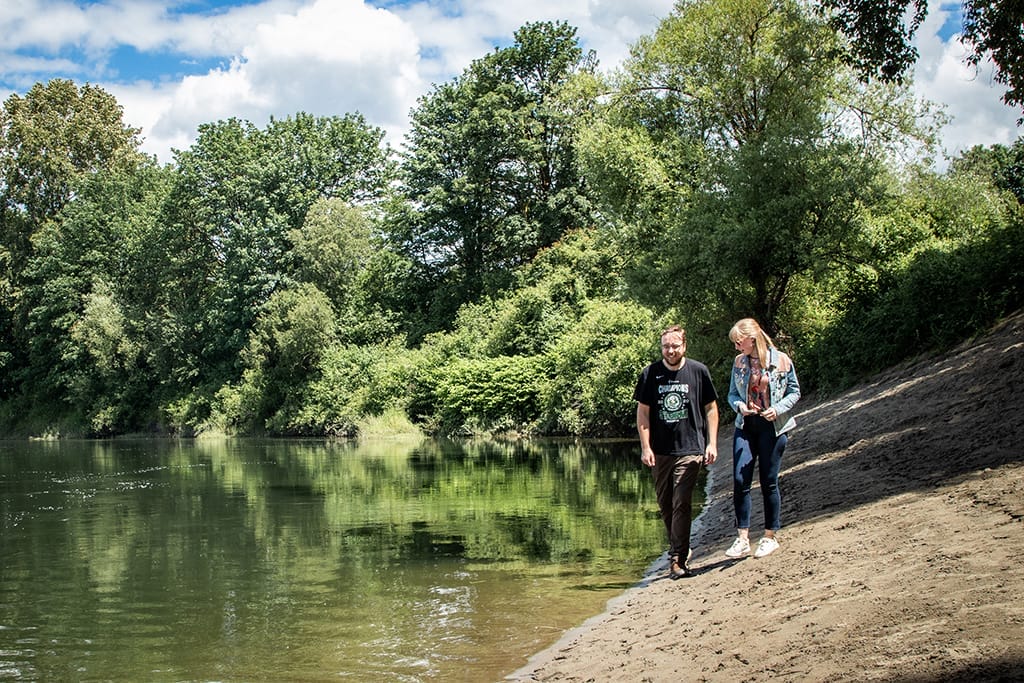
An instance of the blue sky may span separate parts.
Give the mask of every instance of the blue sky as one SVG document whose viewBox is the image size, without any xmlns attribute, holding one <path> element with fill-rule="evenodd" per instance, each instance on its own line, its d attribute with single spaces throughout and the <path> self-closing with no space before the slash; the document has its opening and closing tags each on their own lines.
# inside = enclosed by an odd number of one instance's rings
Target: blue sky
<svg viewBox="0 0 1024 683">
<path fill-rule="evenodd" d="M 651 33 L 672 8 L 673 0 L 287 0 L 14 0 L 0 3 L 0 97 L 26 92 L 34 84 L 58 77 L 101 86 L 121 102 L 126 123 L 142 128 L 143 148 L 164 162 L 172 161 L 171 150 L 188 148 L 201 124 L 234 116 L 264 126 L 271 116 L 280 118 L 302 111 L 318 115 L 361 112 L 371 124 L 383 127 L 393 145 L 400 144 L 417 98 L 463 71 L 469 62 L 510 41 L 514 31 L 529 21 L 564 20 L 576 27 L 583 46 L 596 51 L 603 69 L 618 67 L 636 38 Z M 993 84 L 990 66 L 971 71 L 963 63 L 964 49 L 952 38 L 959 24 L 959 3 L 933 3 L 928 19 L 919 33 L 915 86 L 920 96 L 944 105 L 951 120 L 944 130 L 944 146 L 950 155 L 974 144 L 1012 143 L 1020 133 L 1015 124 L 1019 112 L 999 102 L 1003 89 Z"/>
<path fill-rule="evenodd" d="M 943 13 L 943 20 L 937 31 L 938 36 L 942 41 L 947 41 L 955 35 L 960 29 L 962 21 L 961 4 L 945 2 L 940 4 L 939 11 Z"/>
</svg>

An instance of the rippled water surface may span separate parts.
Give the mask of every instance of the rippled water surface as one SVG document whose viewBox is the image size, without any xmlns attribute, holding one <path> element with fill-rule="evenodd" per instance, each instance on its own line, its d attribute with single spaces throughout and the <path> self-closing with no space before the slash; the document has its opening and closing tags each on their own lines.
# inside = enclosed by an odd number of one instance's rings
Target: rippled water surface
<svg viewBox="0 0 1024 683">
<path fill-rule="evenodd" d="M 499 681 L 637 580 L 665 546 L 647 471 L 640 466 L 634 443 L 455 444 L 430 441 L 326 444 L 320 441 L 228 441 L 0 442 L 0 680 L 235 681 L 331 680 L 448 681 Z"/>
</svg>

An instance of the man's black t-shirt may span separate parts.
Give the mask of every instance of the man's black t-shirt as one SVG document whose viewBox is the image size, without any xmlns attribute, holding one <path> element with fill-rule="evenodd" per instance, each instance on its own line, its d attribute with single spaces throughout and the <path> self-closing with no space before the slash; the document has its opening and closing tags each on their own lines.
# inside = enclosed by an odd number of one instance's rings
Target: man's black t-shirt
<svg viewBox="0 0 1024 683">
<path fill-rule="evenodd" d="M 675 455 L 704 454 L 707 442 L 704 406 L 716 400 L 717 396 L 706 365 L 687 358 L 679 370 L 669 370 L 661 360 L 651 364 L 641 372 L 634 394 L 634 400 L 650 407 L 650 436 L 652 449 L 656 455 Z"/>
</svg>

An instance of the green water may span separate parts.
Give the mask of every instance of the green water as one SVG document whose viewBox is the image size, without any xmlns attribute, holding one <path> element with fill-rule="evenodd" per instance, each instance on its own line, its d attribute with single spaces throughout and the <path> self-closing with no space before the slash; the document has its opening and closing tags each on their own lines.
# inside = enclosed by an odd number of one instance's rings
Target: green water
<svg viewBox="0 0 1024 683">
<path fill-rule="evenodd" d="M 336 444 L 308 441 L 141 441 L 0 443 L 0 680 L 227 681 L 497 681 L 525 664 L 529 656 L 556 641 L 563 632 L 604 609 L 606 602 L 636 582 L 665 546 L 648 470 L 640 465 L 635 443 L 454 444 L 430 441 Z"/>
</svg>

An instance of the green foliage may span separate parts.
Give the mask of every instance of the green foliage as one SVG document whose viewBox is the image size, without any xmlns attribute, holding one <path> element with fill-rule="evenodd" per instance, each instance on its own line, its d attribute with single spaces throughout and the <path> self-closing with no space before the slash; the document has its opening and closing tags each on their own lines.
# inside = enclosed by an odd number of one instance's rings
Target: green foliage
<svg viewBox="0 0 1024 683">
<path fill-rule="evenodd" d="M 834 389 L 914 353 L 963 339 L 1021 302 L 1021 144 L 970 149 L 941 175 L 930 168 L 936 118 L 901 85 L 860 82 L 844 64 L 842 39 L 798 0 L 698 0 L 678 4 L 653 35 L 640 39 L 622 70 L 603 78 L 566 23 L 524 25 L 511 45 L 487 55 L 419 102 L 399 177 L 381 132 L 357 115 L 274 119 L 263 129 L 236 119 L 201 125 L 196 143 L 163 169 L 141 156 L 113 98 L 95 88 L 57 81 L 7 101 L 0 122 L 0 426 L 5 432 L 104 435 L 144 430 L 351 437 L 365 429 L 408 430 L 410 421 L 431 432 L 626 436 L 635 432 L 632 392 L 640 368 L 658 357 L 657 332 L 675 321 L 688 328 L 688 355 L 708 364 L 721 389 L 733 350 L 725 335 L 735 319 L 753 314 L 795 358 L 807 389 Z"/>
<path fill-rule="evenodd" d="M 64 406 L 58 411 L 78 415 L 88 426 L 99 406 L 118 406 L 117 410 L 103 410 L 118 417 L 95 432 L 143 429 L 155 413 L 157 377 L 147 355 L 151 343 L 142 317 L 147 309 L 143 296 L 154 286 L 143 263 L 146 251 L 153 248 L 150 237 L 157 208 L 166 195 L 167 172 L 146 165 L 130 172 L 104 171 L 81 181 L 75 201 L 68 203 L 56 219 L 48 222 L 34 239 L 34 253 L 23 273 L 22 305 L 28 317 L 23 330 L 29 337 L 26 365 L 20 368 L 24 400 Z"/>
<path fill-rule="evenodd" d="M 317 378 L 309 383 L 304 396 L 304 403 L 287 424 L 282 425 L 282 431 L 293 433 L 298 432 L 342 436 L 353 436 L 359 433 L 360 425 L 369 417 L 406 412 L 412 399 L 418 353 L 410 351 L 395 341 L 369 346 L 336 345 L 325 350 L 319 365 Z"/>
<path fill-rule="evenodd" d="M 648 340 L 649 316 L 633 305 L 610 300 L 618 286 L 621 260 L 612 243 L 603 243 L 595 231 L 577 231 L 545 251 L 519 274 L 524 285 L 505 298 L 462 307 L 453 332 L 429 336 L 421 349 L 422 366 L 409 412 L 430 431 L 457 433 L 486 430 L 583 434 L 622 434 L 615 430 L 631 420 L 632 383 L 650 346 Z M 563 390 L 574 394 L 570 400 L 558 394 Z M 642 351 L 634 354 L 638 334 Z M 572 376 L 583 371 L 584 378 Z"/>
<path fill-rule="evenodd" d="M 263 306 L 277 290 L 293 286 L 304 277 L 326 287 L 330 295 L 341 296 L 336 289 L 349 281 L 337 271 L 315 271 L 316 249 L 327 246 L 325 240 L 335 239 L 335 250 L 353 248 L 363 241 L 351 256 L 351 263 L 366 257 L 365 230 L 358 217 L 343 217 L 339 227 L 324 223 L 327 209 L 315 211 L 310 227 L 304 228 L 309 210 L 321 199 L 337 199 L 349 205 L 370 205 L 383 199 L 392 172 L 387 150 L 381 146 L 383 132 L 366 124 L 361 116 L 319 117 L 299 114 L 292 118 L 272 121 L 264 130 L 235 119 L 202 126 L 193 147 L 178 154 L 178 179 L 163 219 L 163 242 L 169 247 L 160 277 L 171 285 L 157 305 L 173 334 L 167 338 L 164 352 L 193 386 L 216 387 L 237 380 L 237 359 Z M 298 237 L 303 247 L 295 252 L 292 239 Z"/>
<path fill-rule="evenodd" d="M 91 371 L 87 374 L 81 373 L 73 382 L 69 398 L 75 403 L 87 406 L 98 398 L 110 402 L 110 407 L 97 408 L 91 405 L 89 411 L 93 416 L 93 432 L 104 433 L 118 427 L 124 429 L 130 423 L 117 424 L 113 417 L 120 410 L 131 409 L 130 405 L 118 400 L 120 390 L 131 385 L 131 374 L 138 366 L 139 343 L 128 334 L 128 321 L 105 282 L 97 281 L 92 292 L 86 296 L 81 316 L 71 329 L 70 338 L 78 344 Z M 85 382 L 101 385 L 93 387 L 81 386 Z"/>
<path fill-rule="evenodd" d="M 625 126 L 641 165 L 661 169 L 680 187 L 664 212 L 636 216 L 649 224 L 633 229 L 626 242 L 638 255 L 627 277 L 636 296 L 652 308 L 676 308 L 692 327 L 727 326 L 736 318 L 752 315 L 775 334 L 781 321 L 801 318 L 802 301 L 794 300 L 794 288 L 837 282 L 837 272 L 857 271 L 871 256 L 864 233 L 868 209 L 886 200 L 884 167 L 889 159 L 914 139 L 927 148 L 929 130 L 912 127 L 917 113 L 905 91 L 889 90 L 885 96 L 852 83 L 836 58 L 836 36 L 797 2 L 704 0 L 679 5 L 652 37 L 639 42 L 617 86 L 620 95 L 611 107 L 609 122 Z M 686 151 L 687 164 L 672 166 L 648 140 L 665 140 Z M 614 205 L 630 198 L 628 193 L 610 197 Z"/>
<path fill-rule="evenodd" d="M 819 11 L 829 19 L 830 25 L 846 36 L 847 40 L 843 54 L 845 61 L 854 66 L 865 80 L 875 78 L 887 81 L 902 81 L 917 59 L 918 54 L 913 42 L 915 34 L 927 15 L 929 3 L 925 0 L 818 0 Z M 967 51 L 965 63 L 975 66 L 990 58 L 996 66 L 995 81 L 1009 87 L 1001 98 L 1008 105 L 1024 106 L 1024 47 L 1021 40 L 1022 13 L 1020 3 L 1015 0 L 965 0 L 959 4 L 963 14 L 962 29 L 958 38 Z"/>
<path fill-rule="evenodd" d="M 122 109 L 113 96 L 96 86 L 86 85 L 79 87 L 69 80 L 55 79 L 44 85 L 36 83 L 24 97 L 13 94 L 5 102 L 0 114 L 0 185 L 4 212 L 22 214 L 31 232 L 39 228 L 49 218 L 53 218 L 73 196 L 77 184 L 83 177 L 105 170 L 127 170 L 140 164 L 138 130 L 125 126 L 122 121 Z"/>
<path fill-rule="evenodd" d="M 395 295 L 401 287 L 395 279 L 401 277 L 403 265 L 400 257 L 386 249 L 379 239 L 374 237 L 372 226 L 365 209 L 351 205 L 339 199 L 319 200 L 312 206 L 301 228 L 290 231 L 289 237 L 293 245 L 292 255 L 296 262 L 296 276 L 300 281 L 311 283 L 327 295 L 336 314 L 339 339 L 344 343 L 358 344 L 373 343 L 393 336 L 398 330 Z"/>
<path fill-rule="evenodd" d="M 630 94 L 633 111 L 643 113 L 647 129 L 672 132 L 685 138 L 699 137 L 714 149 L 749 143 L 764 135 L 783 137 L 793 134 L 803 137 L 820 126 L 820 114 L 834 86 L 838 64 L 831 58 L 836 38 L 822 23 L 809 16 L 797 2 L 774 0 L 700 0 L 681 4 L 662 22 L 653 36 L 638 40 L 618 91 Z"/>
<path fill-rule="evenodd" d="M 360 439 L 404 438 L 413 439 L 422 439 L 422 433 L 416 425 L 411 422 L 404 410 L 394 409 L 387 409 L 383 414 L 362 414 L 355 429 Z"/>
<path fill-rule="evenodd" d="M 101 264 L 111 261 L 104 252 L 120 253 L 120 242 L 114 224 L 124 220 L 138 194 L 131 185 L 103 179 L 132 174 L 146 163 L 138 150 L 138 130 L 125 126 L 116 99 L 98 87 L 87 85 L 79 87 L 69 80 L 56 79 L 46 84 L 35 84 L 25 96 L 11 95 L 0 110 L 0 388 L 0 395 L 17 400 L 30 400 L 29 395 L 45 395 L 47 403 L 55 398 L 46 390 L 68 384 L 60 368 L 59 349 L 94 275 L 119 283 L 123 274 Z M 116 216 L 106 220 L 101 213 L 89 218 L 109 233 L 95 240 L 80 234 L 88 249 L 80 266 L 65 265 L 67 261 L 78 257 L 70 246 L 56 256 L 59 263 L 44 263 L 54 255 L 38 252 L 59 250 L 60 214 L 80 201 L 88 204 L 93 211 L 112 210 Z M 49 270 L 59 271 L 50 283 L 39 280 L 39 273 Z M 41 301 L 51 296 L 54 306 L 45 311 L 38 310 Z M 80 217 L 91 209 L 77 211 Z"/>
<path fill-rule="evenodd" d="M 845 59 L 862 73 L 864 78 L 878 77 L 885 80 L 899 81 L 916 61 L 919 54 L 912 44 L 913 36 L 924 20 L 927 13 L 928 0 L 873 0 L 867 3 L 860 0 L 821 0 L 819 4 L 833 26 L 849 38 L 844 55 Z"/>
<path fill-rule="evenodd" d="M 546 431 L 576 435 L 606 436 L 630 434 L 635 426 L 635 405 L 632 394 L 639 371 L 658 356 L 652 355 L 658 327 L 651 312 L 639 306 L 609 301 L 591 300 L 587 305 L 579 322 L 549 348 L 547 355 L 551 364 L 551 376 L 541 389 L 540 398 Z"/>
<path fill-rule="evenodd" d="M 952 176 L 925 187 L 929 198 L 922 201 L 932 212 L 926 215 L 934 236 L 915 245 L 911 252 L 904 252 L 873 286 L 867 286 L 821 334 L 809 338 L 801 356 L 801 378 L 811 387 L 835 392 L 870 374 L 912 356 L 952 345 L 988 327 L 1001 317 L 1018 309 L 1024 296 L 1024 213 L 1016 201 L 1003 195 L 1003 201 L 990 185 L 987 192 L 971 178 Z"/>
<path fill-rule="evenodd" d="M 964 152 L 950 163 L 950 172 L 955 173 L 971 173 L 990 180 L 999 188 L 1011 192 L 1019 202 L 1024 203 L 1024 138 L 1019 138 L 1009 147 L 1002 145 L 992 145 L 988 147 L 976 146 Z"/>
<path fill-rule="evenodd" d="M 318 365 L 322 350 L 334 341 L 336 334 L 334 313 L 328 297 L 311 284 L 303 283 L 292 289 L 281 290 L 274 293 L 264 307 L 250 338 L 249 344 L 241 356 L 247 367 L 262 367 L 273 370 L 281 379 L 305 375 Z"/>
<path fill-rule="evenodd" d="M 863 208 L 885 199 L 878 181 L 880 170 L 876 161 L 862 157 L 857 148 L 848 143 L 793 145 L 774 140 L 769 144 L 744 146 L 738 150 L 720 177 L 726 193 L 701 191 L 679 224 L 681 255 L 689 252 L 700 255 L 688 264 L 678 257 L 667 268 L 667 279 L 683 279 L 684 274 L 699 281 L 688 284 L 692 290 L 731 300 L 733 317 L 747 310 L 773 333 L 778 330 L 777 320 L 791 298 L 791 286 L 795 277 L 802 276 L 819 283 L 870 258 L 865 245 Z"/>
<path fill-rule="evenodd" d="M 418 265 L 419 292 L 434 294 L 415 312 L 431 330 L 448 328 L 460 304 L 503 294 L 513 283 L 512 273 L 568 230 L 587 223 L 589 206 L 574 159 L 575 121 L 582 102 L 559 96 L 574 74 L 594 69 L 579 47 L 574 29 L 563 23 L 530 23 L 516 32 L 514 44 L 475 61 L 457 80 L 436 87 L 413 112 L 403 171 L 403 192 L 413 207 L 393 223 L 391 237 L 405 256 Z"/>
<path fill-rule="evenodd" d="M 968 0 L 964 5 L 963 31 L 961 41 L 973 50 L 967 61 L 976 66 L 989 58 L 997 65 L 995 81 L 1009 87 L 1000 99 L 1007 104 L 1024 108 L 1024 42 L 1021 37 L 1022 23 L 1024 19 L 1024 9 L 1016 0 Z M 1024 122 L 1024 116 L 1017 123 Z"/>
<path fill-rule="evenodd" d="M 338 199 L 322 199 L 313 204 L 300 227 L 289 233 L 296 265 L 296 275 L 303 281 L 314 285 L 325 294 L 339 310 L 343 308 L 352 294 L 354 280 L 369 259 L 374 250 L 371 238 L 371 229 L 363 211 Z"/>
<path fill-rule="evenodd" d="M 612 296 L 618 286 L 621 259 L 610 243 L 602 243 L 597 231 L 571 231 L 563 240 L 540 252 L 535 260 L 519 271 L 517 276 L 520 286 L 506 297 L 463 306 L 458 314 L 453 335 L 459 339 L 458 353 L 478 357 L 539 355 L 570 329 L 579 318 L 587 300 Z"/>
<path fill-rule="evenodd" d="M 594 188 L 595 200 L 607 214 L 616 216 L 623 225 L 643 225 L 652 223 L 678 203 L 672 199 L 678 190 L 671 180 L 670 157 L 672 153 L 659 146 L 649 133 L 639 126 L 599 119 L 580 133 L 579 157 L 590 186 Z"/>
<path fill-rule="evenodd" d="M 225 428 L 247 431 L 267 429 L 272 433 L 303 432 L 303 426 L 295 423 L 293 417 L 303 402 L 307 383 L 315 379 L 319 370 L 323 351 L 334 343 L 336 336 L 335 317 L 329 299 L 313 285 L 304 283 L 294 288 L 277 291 L 264 306 L 241 357 L 245 368 L 238 388 L 225 387 L 218 394 Z"/>
<path fill-rule="evenodd" d="M 424 397 L 430 401 L 431 413 L 419 416 L 428 431 L 446 434 L 470 434 L 478 432 L 531 432 L 540 416 L 538 397 L 540 389 L 547 379 L 548 371 L 544 357 L 510 356 L 497 356 L 477 359 L 454 359 L 444 365 L 429 369 L 420 376 L 420 406 L 424 405 Z"/>
</svg>

